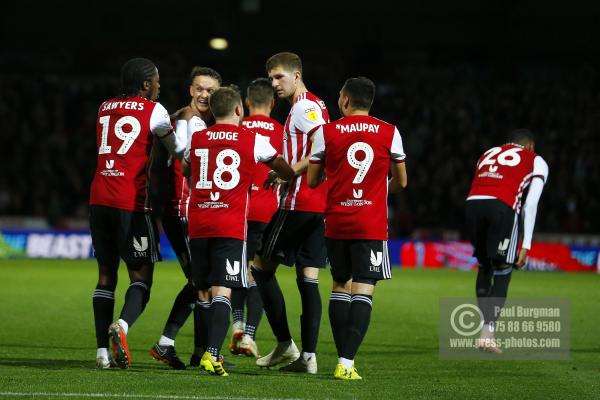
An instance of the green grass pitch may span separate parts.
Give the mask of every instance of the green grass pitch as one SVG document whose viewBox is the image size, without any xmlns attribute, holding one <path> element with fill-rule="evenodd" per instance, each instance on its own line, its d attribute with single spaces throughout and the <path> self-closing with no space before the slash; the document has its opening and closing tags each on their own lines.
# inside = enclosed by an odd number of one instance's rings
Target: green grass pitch
<svg viewBox="0 0 600 400">
<path fill-rule="evenodd" d="M 230 378 L 219 378 L 206 375 L 197 370 L 173 371 L 151 359 L 147 351 L 159 336 L 175 295 L 184 282 L 182 273 L 174 262 L 157 264 L 151 299 L 145 312 L 130 331 L 129 342 L 132 353 L 132 367 L 128 370 L 98 370 L 94 369 L 95 349 L 91 296 L 96 280 L 95 261 L 72 261 L 14 260 L 0 262 L 0 398 L 148 398 L 181 399 L 303 398 L 376 399 L 438 398 L 465 399 L 600 398 L 600 277 L 595 275 L 554 273 L 514 273 L 509 295 L 543 297 L 556 296 L 570 299 L 572 308 L 571 359 L 566 361 L 443 361 L 438 357 L 438 302 L 440 297 L 473 296 L 475 273 L 449 270 L 394 270 L 394 279 L 378 285 L 374 298 L 374 309 L 370 329 L 356 359 L 363 381 L 345 382 L 333 380 L 332 375 L 336 360 L 327 314 L 327 302 L 331 279 L 327 270 L 319 277 L 324 309 L 318 352 L 319 372 L 316 376 L 296 375 L 258 369 L 252 359 L 228 356 L 238 366 L 230 371 Z M 299 343 L 299 298 L 292 269 L 281 268 L 278 275 L 285 294 L 292 333 Z M 188 321 L 177 339 L 177 350 L 187 363 L 192 347 L 192 323 Z M 268 323 L 263 316 L 257 339 L 261 351 L 265 354 L 275 345 Z M 116 316 L 120 309 L 128 282 L 125 269 L 121 266 L 119 283 L 116 295 Z"/>
</svg>

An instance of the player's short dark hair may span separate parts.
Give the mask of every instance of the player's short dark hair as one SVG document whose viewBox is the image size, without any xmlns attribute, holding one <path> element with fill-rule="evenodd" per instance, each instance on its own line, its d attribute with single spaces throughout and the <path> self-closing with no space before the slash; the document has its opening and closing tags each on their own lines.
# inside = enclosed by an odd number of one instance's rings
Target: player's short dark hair
<svg viewBox="0 0 600 400">
<path fill-rule="evenodd" d="M 134 96 L 138 95 L 140 90 L 142 90 L 144 82 L 151 80 L 157 72 L 157 69 L 155 65 L 151 60 L 144 58 L 133 58 L 124 63 L 121 69 L 120 75 L 121 83 L 121 93 L 126 96 Z"/>
<path fill-rule="evenodd" d="M 510 132 L 509 137 L 509 141 L 516 144 L 525 145 L 529 144 L 534 143 L 534 135 L 530 130 L 521 128 L 520 129 L 516 129 Z"/>
<path fill-rule="evenodd" d="M 212 68 L 200 66 L 194 66 L 190 74 L 190 85 L 192 84 L 195 77 L 200 76 L 208 76 L 218 81 L 219 85 L 223 84 L 222 83 L 222 78 L 220 74 Z"/>
<path fill-rule="evenodd" d="M 349 78 L 344 84 L 342 88 L 342 93 L 349 97 L 350 107 L 354 109 L 367 110 L 371 109 L 375 94 L 375 84 L 369 79 L 365 77 L 358 77 L 354 78 Z"/>
<path fill-rule="evenodd" d="M 276 54 L 272 56 L 267 60 L 265 65 L 267 73 L 271 70 L 277 67 L 281 67 L 288 71 L 298 71 L 302 74 L 302 63 L 300 58 L 297 54 L 290 52 L 282 52 Z"/>
<path fill-rule="evenodd" d="M 265 78 L 258 78 L 253 80 L 247 88 L 247 97 L 250 103 L 257 105 L 270 105 L 274 98 L 274 91 L 270 81 Z"/>
<path fill-rule="evenodd" d="M 241 96 L 239 91 L 234 88 L 236 87 L 227 86 L 229 87 L 222 87 L 213 92 L 209 99 L 209 104 L 211 111 L 215 118 L 220 118 L 229 116 L 233 111 L 237 105 L 241 104 Z"/>
</svg>

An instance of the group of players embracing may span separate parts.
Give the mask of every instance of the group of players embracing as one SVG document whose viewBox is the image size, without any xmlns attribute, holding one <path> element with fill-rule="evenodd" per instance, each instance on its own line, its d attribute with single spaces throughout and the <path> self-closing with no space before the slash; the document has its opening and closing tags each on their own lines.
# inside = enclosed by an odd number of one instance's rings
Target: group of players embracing
<svg viewBox="0 0 600 400">
<path fill-rule="evenodd" d="M 281 365 L 283 371 L 317 374 L 317 344 L 323 307 L 318 286 L 319 272 L 329 261 L 333 282 L 329 303 L 329 319 L 339 359 L 333 374 L 336 379 L 361 380 L 353 361 L 369 326 L 375 283 L 392 277 L 387 245 L 387 195 L 407 187 L 407 177 L 402 139 L 396 126 L 368 115 L 375 96 L 375 84 L 366 77 L 349 77 L 339 91 L 338 106 L 343 118 L 331 123 L 325 103 L 305 88 L 301 59 L 291 52 L 275 54 L 266 61 L 267 78 L 254 79 L 246 90 L 245 103 L 250 114 L 245 117 L 243 98 L 236 86 L 223 86 L 221 76 L 211 68 L 195 67 L 190 75 L 190 104 L 171 115 L 157 100 L 160 87 L 158 69 L 149 59 L 133 58 L 122 66 L 120 95 L 104 102 L 99 108 L 96 130 L 98 161 L 90 192 L 90 227 L 100 275 L 93 296 L 98 368 L 129 367 L 131 360 L 126 335 L 149 301 L 155 262 L 160 261 L 157 215 L 188 280 L 177 295 L 160 338 L 150 350 L 151 356 L 178 370 L 187 368 L 175 352 L 175 337 L 191 313 L 194 318 L 194 351 L 189 364 L 216 376 L 228 376 L 221 349 L 234 314 L 230 352 L 256 357 L 258 367 Z M 291 337 L 284 298 L 275 273 L 279 265 L 294 266 L 302 306 L 300 351 Z M 484 252 L 488 242 L 497 240 L 495 236 L 475 247 L 485 276 L 480 279 L 489 297 L 494 276 L 508 276 L 503 263 L 500 275 L 488 261 L 497 255 Z M 277 341 L 275 348 L 261 358 L 254 338 L 263 309 Z M 114 297 L 120 260 L 126 263 L 130 281 L 119 318 L 114 321 Z M 283 126 L 269 116 L 276 97 L 290 102 L 291 109 Z M 485 229 L 485 211 L 476 210 L 471 224 L 474 231 Z M 501 247 L 514 258 L 514 237 Z M 468 200 L 491 200 L 481 190 Z M 161 196 L 151 196 L 156 186 Z M 494 167 L 487 158 L 484 166 Z"/>
</svg>

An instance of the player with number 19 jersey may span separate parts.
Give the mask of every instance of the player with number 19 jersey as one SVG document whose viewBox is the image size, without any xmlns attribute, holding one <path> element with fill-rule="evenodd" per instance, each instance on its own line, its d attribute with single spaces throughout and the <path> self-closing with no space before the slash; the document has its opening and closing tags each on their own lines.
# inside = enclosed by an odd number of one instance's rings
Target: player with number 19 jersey
<svg viewBox="0 0 600 400">
<path fill-rule="evenodd" d="M 143 212 L 150 209 L 149 198 L 149 171 L 152 159 L 151 154 L 154 136 L 162 137 L 170 133 L 172 128 L 167 110 L 160 103 L 138 96 L 133 97 L 117 97 L 102 103 L 99 109 L 96 130 L 98 154 L 98 163 L 91 186 L 90 197 L 90 205 L 107 206 L 129 211 Z"/>
<path fill-rule="evenodd" d="M 191 186 L 192 190 L 188 212 L 190 239 L 218 237 L 246 240 L 246 218 L 248 210 L 249 190 L 258 162 L 268 163 L 279 154 L 269 143 L 266 138 L 245 128 L 229 124 L 216 124 L 207 129 L 193 134 L 188 154 L 184 156 L 191 167 Z"/>
<path fill-rule="evenodd" d="M 318 128 L 313 138 L 314 142 L 310 163 L 325 163 L 325 170 L 329 187 L 325 215 L 326 237 L 334 239 L 379 240 L 387 240 L 387 177 L 390 161 L 400 163 L 406 161 L 400 134 L 395 126 L 370 116 L 347 116 Z"/>
</svg>

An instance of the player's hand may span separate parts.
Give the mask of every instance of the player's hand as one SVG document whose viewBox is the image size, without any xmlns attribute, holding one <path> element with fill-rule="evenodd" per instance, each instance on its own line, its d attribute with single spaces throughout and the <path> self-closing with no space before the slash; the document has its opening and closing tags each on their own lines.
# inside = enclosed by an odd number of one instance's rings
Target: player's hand
<svg viewBox="0 0 600 400">
<path fill-rule="evenodd" d="M 522 268 L 525 264 L 527 260 L 527 257 L 528 249 L 522 248 L 519 253 L 518 259 L 517 260 L 515 264 L 518 269 Z"/>
<path fill-rule="evenodd" d="M 263 188 L 267 190 L 269 189 L 274 190 L 279 185 L 285 183 L 278 175 L 275 171 L 269 171 L 268 176 L 263 185 Z"/>
</svg>

